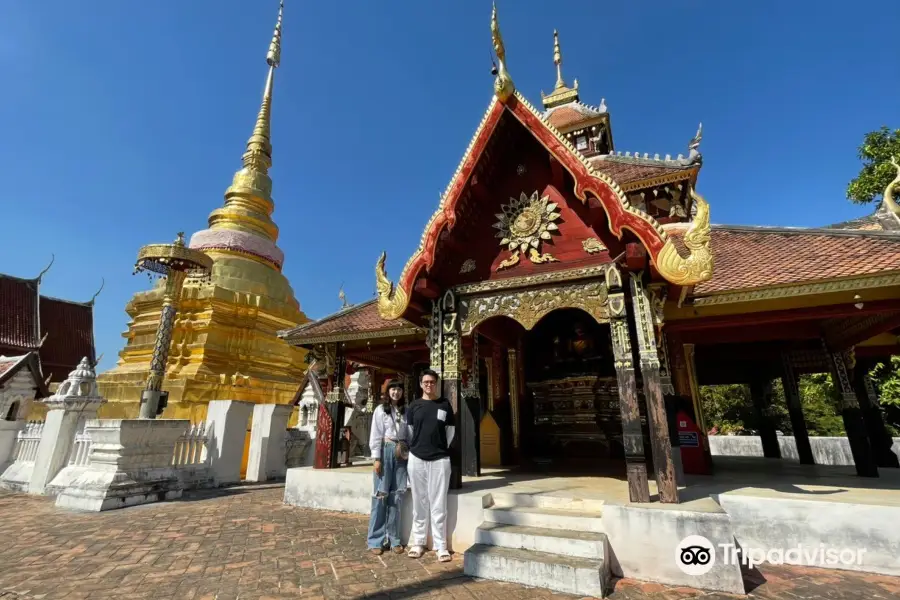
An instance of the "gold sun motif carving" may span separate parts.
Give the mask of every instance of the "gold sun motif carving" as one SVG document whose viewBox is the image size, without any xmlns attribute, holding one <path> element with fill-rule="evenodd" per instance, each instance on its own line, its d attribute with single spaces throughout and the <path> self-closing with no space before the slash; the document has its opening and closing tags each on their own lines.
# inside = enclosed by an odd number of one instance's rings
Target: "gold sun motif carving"
<svg viewBox="0 0 900 600">
<path fill-rule="evenodd" d="M 527 256 L 532 263 L 558 262 L 559 260 L 547 253 L 540 253 L 541 241 L 552 239 L 552 232 L 559 232 L 555 221 L 560 218 L 560 213 L 556 211 L 558 204 L 550 201 L 548 196 L 540 197 L 536 190 L 530 197 L 522 192 L 518 199 L 511 197 L 509 203 L 501 206 L 503 212 L 495 215 L 499 220 L 492 226 L 498 230 L 496 237 L 500 238 L 500 244 L 512 252 L 511 256 L 501 262 L 497 270 L 511 267 L 519 263 L 521 254 Z"/>
</svg>

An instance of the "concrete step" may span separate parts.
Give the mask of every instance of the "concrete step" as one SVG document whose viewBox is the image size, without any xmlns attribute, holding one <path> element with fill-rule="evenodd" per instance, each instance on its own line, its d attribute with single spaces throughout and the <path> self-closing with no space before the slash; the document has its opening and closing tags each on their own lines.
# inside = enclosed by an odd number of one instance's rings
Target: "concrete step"
<svg viewBox="0 0 900 600">
<path fill-rule="evenodd" d="M 476 544 L 464 552 L 464 571 L 466 575 L 481 578 L 515 583 L 583 596 L 604 597 L 609 587 L 609 567 L 604 561 L 560 556 L 546 553 Z"/>
<path fill-rule="evenodd" d="M 519 549 L 594 560 L 604 560 L 607 555 L 607 534 L 584 531 L 574 531 L 521 526 L 490 522 L 484 522 L 476 529 L 475 543 L 514 549 Z"/>
<path fill-rule="evenodd" d="M 590 512 L 601 512 L 605 501 L 601 499 L 566 497 L 555 496 L 538 493 L 519 493 L 491 492 L 493 504 L 508 507 L 514 506 L 557 509 Z"/>
<path fill-rule="evenodd" d="M 564 530 L 588 532 L 605 532 L 600 512 L 577 511 L 558 509 L 515 506 L 495 506 L 485 509 L 484 514 L 485 520 L 489 522 L 547 529 Z"/>
</svg>

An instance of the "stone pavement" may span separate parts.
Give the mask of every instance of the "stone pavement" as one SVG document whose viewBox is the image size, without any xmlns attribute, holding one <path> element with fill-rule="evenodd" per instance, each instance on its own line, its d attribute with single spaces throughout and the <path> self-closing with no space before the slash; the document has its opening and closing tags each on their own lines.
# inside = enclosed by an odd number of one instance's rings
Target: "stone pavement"
<svg viewBox="0 0 900 600">
<path fill-rule="evenodd" d="M 0 600 L 73 599 L 247 599 L 280 598 L 402 599 L 426 597 L 438 598 L 524 600 L 573 597 L 511 584 L 476 580 L 463 575 L 461 555 L 455 555 L 452 563 L 438 564 L 432 552 L 418 561 L 395 555 L 372 556 L 365 551 L 366 517 L 302 509 L 282 505 L 282 486 L 240 486 L 231 489 L 188 493 L 182 500 L 97 514 L 68 513 L 55 508 L 49 499 L 0 492 Z M 900 579 L 840 571 L 790 567 L 769 568 L 761 572 L 766 581 L 755 581 L 749 598 L 850 599 L 900 598 Z M 677 598 L 737 598 L 741 597 L 625 580 L 618 580 L 612 600 L 657 600 Z"/>
</svg>

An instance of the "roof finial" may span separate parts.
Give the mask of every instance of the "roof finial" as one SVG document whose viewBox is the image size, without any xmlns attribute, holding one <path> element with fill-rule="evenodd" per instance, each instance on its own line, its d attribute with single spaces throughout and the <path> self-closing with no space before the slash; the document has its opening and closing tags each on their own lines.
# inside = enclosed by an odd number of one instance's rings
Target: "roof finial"
<svg viewBox="0 0 900 600">
<path fill-rule="evenodd" d="M 37 278 L 38 282 L 40 283 L 42 279 L 42 278 L 49 270 L 54 263 L 55 261 L 55 254 L 51 254 L 51 260 L 47 267 L 41 271 Z"/>
<path fill-rule="evenodd" d="M 344 309 L 349 307 L 349 305 L 347 301 L 346 295 L 343 288 L 343 283 L 340 288 L 338 296 L 341 301 L 342 305 L 341 308 Z"/>
<path fill-rule="evenodd" d="M 498 23 L 496 1 L 493 5 L 491 24 L 492 39 L 495 53 L 498 60 L 498 72 L 494 87 L 497 98 L 502 102 L 506 102 L 513 94 L 515 90 L 514 84 L 506 69 L 506 65 L 505 48 Z"/>
<path fill-rule="evenodd" d="M 567 87 L 563 79 L 561 71 L 562 58 L 558 35 L 558 32 L 555 28 L 553 33 L 554 37 L 554 54 L 553 58 L 557 71 L 557 79 L 555 89 Z"/>
<path fill-rule="evenodd" d="M 244 168 L 256 170 L 266 175 L 272 163 L 272 148 L 270 138 L 270 117 L 275 69 L 280 65 L 283 7 L 283 0 L 281 0 L 277 19 L 272 40 L 265 60 L 269 66 L 262 102 L 253 131 L 247 143 L 247 149 L 242 157 Z"/>
<path fill-rule="evenodd" d="M 96 299 L 99 295 L 103 289 L 105 285 L 105 279 L 101 277 L 101 285 L 99 289 L 97 291 L 92 297 L 88 303 L 89 305 L 93 306 L 94 303 Z"/>
<path fill-rule="evenodd" d="M 698 127 L 697 133 L 694 136 L 689 143 L 689 159 L 693 161 L 700 159 L 701 157 L 699 150 L 698 151 L 702 138 L 702 121 Z"/>
</svg>

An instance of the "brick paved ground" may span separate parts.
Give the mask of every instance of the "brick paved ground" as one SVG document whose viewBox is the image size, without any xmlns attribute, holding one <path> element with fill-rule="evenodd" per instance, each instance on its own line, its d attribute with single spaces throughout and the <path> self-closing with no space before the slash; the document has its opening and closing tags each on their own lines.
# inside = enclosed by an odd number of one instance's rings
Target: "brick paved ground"
<svg viewBox="0 0 900 600">
<path fill-rule="evenodd" d="M 418 562 L 396 555 L 372 556 L 365 551 L 366 518 L 283 506 L 281 487 L 259 486 L 190 494 L 180 501 L 95 514 L 66 513 L 55 508 L 49 500 L 0 492 L 0 600 L 67 599 L 164 599 L 361 598 L 405 599 L 421 597 L 516 600 L 573 597 L 509 584 L 474 580 L 463 575 L 461 556 L 455 554 L 453 562 L 439 565 L 431 552 Z M 803 568 L 768 568 L 762 572 L 767 581 L 751 592 L 751 598 L 856 598 L 900 598 L 900 579 Z M 615 600 L 656 600 L 676 598 L 735 598 L 730 595 L 619 580 L 611 597 Z"/>
</svg>

